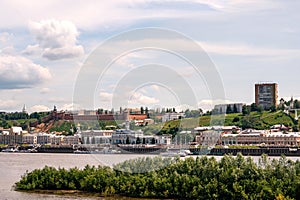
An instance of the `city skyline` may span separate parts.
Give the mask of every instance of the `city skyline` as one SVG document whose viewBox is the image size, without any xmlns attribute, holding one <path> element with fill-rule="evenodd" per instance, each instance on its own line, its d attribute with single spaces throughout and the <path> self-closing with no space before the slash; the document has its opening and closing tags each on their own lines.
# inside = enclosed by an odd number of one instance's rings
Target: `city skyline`
<svg viewBox="0 0 300 200">
<path fill-rule="evenodd" d="M 300 18 L 298 11 L 300 7 L 300 3 L 292 1 L 279 2 L 267 1 L 244 1 L 240 2 L 230 1 L 208 1 L 202 0 L 189 2 L 176 1 L 172 2 L 166 1 L 122 1 L 118 2 L 74 1 L 50 1 L 36 2 L 4 1 L 0 3 L 2 14 L 0 18 L 0 111 L 21 111 L 25 103 L 28 112 L 52 110 L 54 104 L 63 110 L 80 109 L 72 104 L 74 85 L 81 67 L 92 52 L 106 40 L 121 33 L 135 29 L 154 27 L 176 31 L 190 38 L 201 47 L 208 55 L 222 79 L 226 99 L 218 99 L 212 100 L 203 77 L 196 75 L 192 68 L 173 56 L 165 53 L 154 51 L 143 51 L 131 53 L 117 60 L 110 69 L 101 86 L 96 88 L 94 98 L 95 104 L 90 109 L 101 107 L 109 109 L 114 89 L 123 76 L 139 66 L 150 63 L 157 63 L 173 67 L 182 78 L 186 80 L 196 94 L 198 106 L 204 110 L 212 109 L 214 104 L 237 102 L 249 104 L 254 102 L 254 84 L 261 82 L 277 82 L 279 87 L 279 97 L 289 101 L 292 95 L 296 99 L 300 97 L 300 88 L 295 87 L 298 79 L 296 63 L 300 62 L 300 40 L 298 36 L 300 31 L 297 22 Z M 140 107 L 140 105 L 151 107 L 181 107 L 180 103 L 168 88 L 155 84 L 150 84 L 136 89 L 128 100 L 128 107 Z"/>
</svg>

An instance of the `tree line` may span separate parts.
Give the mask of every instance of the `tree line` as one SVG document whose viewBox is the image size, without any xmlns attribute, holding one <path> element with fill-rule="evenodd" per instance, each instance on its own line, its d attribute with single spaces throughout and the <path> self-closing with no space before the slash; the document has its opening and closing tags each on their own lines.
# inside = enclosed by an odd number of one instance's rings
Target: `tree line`
<svg viewBox="0 0 300 200">
<path fill-rule="evenodd" d="M 265 155 L 261 157 L 258 163 L 254 162 L 251 157 L 244 157 L 240 154 L 235 157 L 229 156 L 224 156 L 219 162 L 213 157 L 208 158 L 206 156 L 194 158 L 193 157 L 182 160 L 178 158 L 174 159 L 164 159 L 160 157 L 148 158 L 140 158 L 123 162 L 116 165 L 112 168 L 105 166 L 87 166 L 83 169 L 74 168 L 68 169 L 61 168 L 57 169 L 47 166 L 42 169 L 37 169 L 31 172 L 27 172 L 15 186 L 16 190 L 77 190 L 98 193 L 102 195 L 121 195 L 133 197 L 167 198 L 190 199 L 289 199 L 300 199 L 300 161 L 294 162 L 283 157 L 271 160 Z"/>
</svg>

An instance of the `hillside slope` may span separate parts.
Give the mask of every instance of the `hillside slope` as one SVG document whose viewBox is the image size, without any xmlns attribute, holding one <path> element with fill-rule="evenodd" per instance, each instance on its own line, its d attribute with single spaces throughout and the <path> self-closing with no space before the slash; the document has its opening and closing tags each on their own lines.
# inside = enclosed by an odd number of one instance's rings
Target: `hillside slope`
<svg viewBox="0 0 300 200">
<path fill-rule="evenodd" d="M 265 111 L 260 113 L 258 112 L 252 112 L 248 115 L 243 115 L 242 113 L 226 114 L 225 120 L 217 119 L 222 117 L 215 116 L 213 123 L 211 120 L 211 116 L 202 116 L 198 118 L 187 118 L 180 120 L 175 120 L 164 123 L 154 124 L 156 125 L 150 125 L 144 128 L 144 131 L 147 133 L 155 132 L 156 133 L 160 132 L 162 134 L 173 134 L 176 132 L 183 130 L 190 130 L 198 126 L 202 126 L 221 125 L 228 126 L 235 125 L 240 127 L 244 129 L 248 128 L 259 129 L 270 129 L 271 126 L 277 124 L 282 124 L 289 127 L 294 129 L 298 128 L 298 121 L 294 120 L 292 116 L 286 114 L 282 111 L 273 112 Z"/>
</svg>

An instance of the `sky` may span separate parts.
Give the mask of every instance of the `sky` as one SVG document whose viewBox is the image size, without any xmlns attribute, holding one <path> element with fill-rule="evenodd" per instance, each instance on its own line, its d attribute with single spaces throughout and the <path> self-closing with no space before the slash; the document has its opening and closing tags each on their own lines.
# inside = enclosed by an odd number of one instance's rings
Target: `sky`
<svg viewBox="0 0 300 200">
<path fill-rule="evenodd" d="M 1 0 L 0 8 L 0 111 L 21 111 L 25 104 L 28 112 L 52 110 L 54 105 L 60 110 L 68 110 L 104 108 L 133 107 L 146 106 L 150 108 L 175 107 L 179 109 L 192 108 L 210 109 L 214 104 L 232 102 L 249 104 L 254 102 L 254 83 L 275 82 L 279 84 L 279 97 L 287 100 L 300 97 L 299 77 L 300 45 L 300 13 L 300 2 L 291 0 L 284 1 L 258 0 L 229 1 L 224 0 L 158 1 L 137 1 L 133 0 L 111 1 L 83 0 L 44 1 L 32 0 L 25 1 L 17 0 Z M 102 63 L 104 57 L 108 59 L 106 63 Z M 161 30 L 156 32 L 151 30 Z M 108 49 L 107 44 L 111 45 Z"/>
</svg>

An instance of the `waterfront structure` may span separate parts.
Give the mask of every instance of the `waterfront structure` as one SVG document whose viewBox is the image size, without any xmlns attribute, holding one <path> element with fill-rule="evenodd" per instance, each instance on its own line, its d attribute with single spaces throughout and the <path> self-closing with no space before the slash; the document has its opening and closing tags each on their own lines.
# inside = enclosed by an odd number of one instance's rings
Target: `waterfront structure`
<svg viewBox="0 0 300 200">
<path fill-rule="evenodd" d="M 226 134 L 222 135 L 221 139 L 222 141 L 222 145 L 253 145 L 272 146 L 296 146 L 300 145 L 300 133 L 296 132 L 289 133 L 277 132 L 271 132 L 263 130 L 255 130 L 249 129 L 244 131 L 239 134 Z"/>
<path fill-rule="evenodd" d="M 23 131 L 21 127 L 18 127 L 14 126 L 8 129 L 1 129 L 0 132 L 0 144 L 11 145 L 21 144 L 22 142 L 22 137 Z"/>
<path fill-rule="evenodd" d="M 219 131 L 212 130 L 208 130 L 206 131 L 200 132 L 200 134 L 195 136 L 195 140 L 197 144 L 199 144 L 203 146 L 213 146 L 219 144 L 220 144 L 221 140 L 221 135 Z"/>
<path fill-rule="evenodd" d="M 40 145 L 45 144 L 51 144 L 50 138 L 51 134 L 43 133 L 38 133 L 36 134 L 37 140 L 37 144 L 42 144 Z"/>
<path fill-rule="evenodd" d="M 22 141 L 19 143 L 36 145 L 38 144 L 41 145 L 70 145 L 79 144 L 79 135 L 70 136 L 66 136 L 60 135 L 51 134 L 40 132 L 41 133 L 25 134 L 22 137 Z"/>
<path fill-rule="evenodd" d="M 265 109 L 268 109 L 272 107 L 273 106 L 277 107 L 278 103 L 278 84 L 276 83 L 261 83 L 259 84 L 255 84 L 255 102 L 257 106 L 261 106 Z"/>
<path fill-rule="evenodd" d="M 11 145 L 21 144 L 22 142 L 22 135 L 8 134 L 0 134 L 0 144 Z"/>
<path fill-rule="evenodd" d="M 208 146 L 213 146 L 219 144 L 221 144 L 221 138 L 223 134 L 231 133 L 233 132 L 237 133 L 240 132 L 240 128 L 236 126 L 205 126 L 203 127 L 198 127 L 194 128 L 193 133 L 195 133 L 196 134 L 195 139 L 196 143 L 201 145 Z"/>
<path fill-rule="evenodd" d="M 117 130 L 113 133 L 111 141 L 112 144 L 142 144 L 169 145 L 171 144 L 171 139 L 172 139 L 170 135 L 144 135 L 142 131 L 141 130 L 135 131 L 123 129 L 118 129 L 120 130 Z"/>
<path fill-rule="evenodd" d="M 66 145 L 72 145 L 79 144 L 79 136 L 77 135 L 73 135 L 75 136 L 66 136 L 62 138 L 62 143 Z"/>
<path fill-rule="evenodd" d="M 114 131 L 112 130 L 87 130 L 85 131 L 81 131 L 79 135 L 81 139 L 83 145 L 84 144 L 110 144 L 112 135 Z"/>
<path fill-rule="evenodd" d="M 22 141 L 25 145 L 26 144 L 37 144 L 37 135 L 35 134 L 25 134 L 24 136 L 23 134 Z"/>
</svg>

